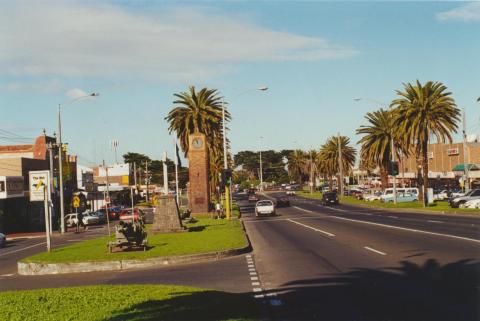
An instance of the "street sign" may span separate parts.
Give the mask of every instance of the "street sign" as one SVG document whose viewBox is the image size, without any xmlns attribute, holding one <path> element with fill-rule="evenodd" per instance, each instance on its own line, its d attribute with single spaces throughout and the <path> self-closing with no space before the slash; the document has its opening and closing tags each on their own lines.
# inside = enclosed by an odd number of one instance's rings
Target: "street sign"
<svg viewBox="0 0 480 321">
<path fill-rule="evenodd" d="M 80 207 L 80 198 L 78 196 L 74 196 L 72 200 L 72 204 L 74 208 L 76 208 Z"/>
<path fill-rule="evenodd" d="M 50 192 L 50 175 L 49 171 L 29 171 L 29 182 L 30 200 L 31 202 L 36 201 L 44 201 L 46 194 L 48 199 Z M 45 194 L 45 187 L 48 190 Z"/>
</svg>

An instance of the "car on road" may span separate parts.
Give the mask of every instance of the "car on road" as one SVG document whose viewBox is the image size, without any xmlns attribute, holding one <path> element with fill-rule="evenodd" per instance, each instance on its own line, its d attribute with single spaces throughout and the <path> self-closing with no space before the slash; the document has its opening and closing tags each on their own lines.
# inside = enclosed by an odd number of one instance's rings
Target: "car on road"
<svg viewBox="0 0 480 321">
<path fill-rule="evenodd" d="M 292 195 L 296 195 L 296 192 L 293 190 L 287 190 L 286 193 L 286 195 L 290 195 L 288 196 Z"/>
<path fill-rule="evenodd" d="M 120 213 L 119 219 L 122 221 L 126 221 L 143 219 L 144 215 L 144 213 L 140 210 L 138 208 L 134 208 L 133 214 L 132 216 L 132 212 L 131 208 L 129 209 L 123 209 Z"/>
<path fill-rule="evenodd" d="M 275 215 L 275 206 L 272 200 L 261 200 L 256 203 L 255 210 L 255 214 L 256 216 L 265 215 Z"/>
<path fill-rule="evenodd" d="M 82 221 L 84 225 L 94 225 L 99 223 L 99 218 L 89 213 L 85 213 L 87 214 L 83 214 L 83 216 Z M 76 213 L 70 213 L 72 214 L 68 214 L 65 216 L 65 220 L 67 227 L 72 227 L 77 225 L 78 219 L 78 214 Z"/>
<path fill-rule="evenodd" d="M 329 205 L 338 205 L 339 203 L 338 195 L 337 192 L 333 191 L 335 192 L 324 192 L 322 195 L 322 199 L 321 201 L 322 205 L 326 206 Z"/>
<path fill-rule="evenodd" d="M 276 207 L 289 207 L 290 205 L 290 200 L 288 198 L 284 197 L 279 197 L 281 198 L 277 198 L 276 205 Z"/>
<path fill-rule="evenodd" d="M 257 195 L 255 194 L 250 194 L 248 197 L 248 201 L 251 202 L 257 202 L 259 199 Z"/>
<path fill-rule="evenodd" d="M 102 224 L 106 222 L 106 213 L 105 209 L 102 209 L 92 213 L 90 214 L 93 215 L 99 218 L 99 223 Z"/>
<path fill-rule="evenodd" d="M 405 202 L 409 202 L 418 201 L 418 197 L 416 194 L 412 193 L 397 193 L 397 201 L 398 203 Z M 387 195 L 382 198 L 381 201 L 387 203 L 393 203 L 394 201 L 394 195 L 392 194 L 388 195 Z"/>
<path fill-rule="evenodd" d="M 459 197 L 452 198 L 450 201 L 450 206 L 453 208 L 457 208 L 468 201 L 479 199 L 480 199 L 480 189 L 472 189 L 463 196 Z"/>
<path fill-rule="evenodd" d="M 6 235 L 2 233 L 0 233 L 0 248 L 4 247 L 6 243 Z"/>
</svg>

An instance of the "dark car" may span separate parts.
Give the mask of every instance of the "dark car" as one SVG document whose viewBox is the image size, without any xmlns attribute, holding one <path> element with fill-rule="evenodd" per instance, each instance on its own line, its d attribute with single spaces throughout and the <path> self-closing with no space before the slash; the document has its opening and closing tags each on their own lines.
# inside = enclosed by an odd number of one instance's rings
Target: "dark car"
<svg viewBox="0 0 480 321">
<path fill-rule="evenodd" d="M 288 207 L 290 206 L 290 202 L 288 198 L 284 197 L 280 197 L 282 198 L 278 198 L 276 202 L 276 206 L 279 207 Z"/>
<path fill-rule="evenodd" d="M 327 205 L 333 204 L 335 205 L 339 204 L 339 201 L 338 196 L 336 192 L 324 192 L 322 196 L 322 205 L 326 206 Z"/>
<path fill-rule="evenodd" d="M 99 223 L 101 224 L 106 222 L 106 210 L 104 209 L 102 209 L 92 213 L 91 214 L 99 218 Z"/>
<path fill-rule="evenodd" d="M 259 199 L 257 195 L 255 194 L 250 194 L 248 197 L 248 201 L 251 202 L 257 202 Z"/>
</svg>

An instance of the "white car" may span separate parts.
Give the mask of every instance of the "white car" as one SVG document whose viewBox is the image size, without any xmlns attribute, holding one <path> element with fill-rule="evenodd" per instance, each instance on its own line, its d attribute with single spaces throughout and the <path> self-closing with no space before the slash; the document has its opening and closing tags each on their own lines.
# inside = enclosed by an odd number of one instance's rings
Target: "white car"
<svg viewBox="0 0 480 321">
<path fill-rule="evenodd" d="M 398 193 L 397 196 L 397 201 L 398 203 L 403 202 L 410 202 L 417 201 L 418 199 L 417 195 L 410 193 Z M 386 203 L 392 203 L 394 202 L 394 198 L 393 194 L 391 195 L 387 195 L 382 198 L 382 201 Z"/>
<path fill-rule="evenodd" d="M 380 200 L 382 195 L 382 193 L 378 191 L 371 194 L 364 194 L 363 198 L 365 201 L 369 201 Z"/>
<path fill-rule="evenodd" d="M 287 190 L 286 193 L 286 195 L 295 195 L 296 194 L 295 191 L 291 190 Z"/>
<path fill-rule="evenodd" d="M 99 222 L 99 217 L 86 213 L 87 214 L 83 214 L 83 216 L 82 221 L 84 225 L 91 225 L 98 224 Z M 78 220 L 77 215 L 79 214 L 75 213 L 72 213 L 65 216 L 65 220 L 67 227 L 72 227 L 77 225 Z"/>
<path fill-rule="evenodd" d="M 6 235 L 2 233 L 0 233 L 0 248 L 4 247 L 6 243 Z"/>
<path fill-rule="evenodd" d="M 460 205 L 460 206 L 458 207 L 463 208 L 480 209 L 480 199 L 472 199 L 474 200 L 470 200 Z"/>
<path fill-rule="evenodd" d="M 261 200 L 257 202 L 255 208 L 255 214 L 256 216 L 265 215 L 275 215 L 275 206 L 272 200 Z"/>
<path fill-rule="evenodd" d="M 449 194 L 447 190 L 441 190 L 438 194 L 434 194 L 434 200 L 445 200 L 449 198 L 449 197 L 448 193 Z"/>
</svg>

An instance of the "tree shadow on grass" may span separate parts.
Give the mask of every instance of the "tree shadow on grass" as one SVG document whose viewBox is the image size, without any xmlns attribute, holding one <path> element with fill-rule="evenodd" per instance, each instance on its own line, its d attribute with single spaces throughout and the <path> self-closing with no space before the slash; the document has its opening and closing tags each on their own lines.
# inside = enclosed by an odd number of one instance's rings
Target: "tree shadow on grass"
<svg viewBox="0 0 480 321">
<path fill-rule="evenodd" d="M 166 300 L 151 300 L 129 307 L 106 321 L 147 320 L 241 320 L 259 320 L 260 313 L 259 309 L 251 295 L 241 294 L 234 294 L 216 291 L 204 291 L 206 292 L 188 293 L 177 293 L 177 296 Z"/>
<path fill-rule="evenodd" d="M 200 225 L 198 226 L 188 227 L 188 232 L 198 232 L 202 231 L 207 227 L 211 225 Z"/>
<path fill-rule="evenodd" d="M 406 261 L 402 261 L 399 267 L 380 269 L 357 268 L 349 272 L 324 278 L 294 281 L 284 285 L 287 290 L 278 297 L 286 304 L 272 310 L 275 319 L 290 320 L 380 320 L 384 321 L 417 320 L 429 321 L 456 320 L 480 320 L 480 262 L 472 260 L 462 260 L 441 266 L 436 260 L 430 259 L 421 265 Z"/>
</svg>

